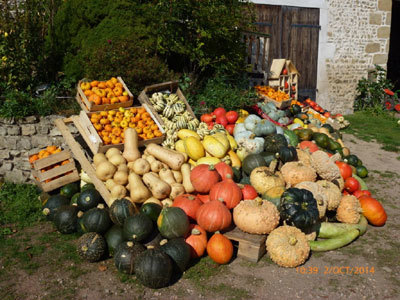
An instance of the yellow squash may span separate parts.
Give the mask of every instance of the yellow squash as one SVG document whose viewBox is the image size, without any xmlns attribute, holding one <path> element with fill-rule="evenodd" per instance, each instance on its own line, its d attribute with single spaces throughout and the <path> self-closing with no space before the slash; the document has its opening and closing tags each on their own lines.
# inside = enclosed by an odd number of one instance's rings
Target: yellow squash
<svg viewBox="0 0 400 300">
<path fill-rule="evenodd" d="M 178 140 L 175 144 L 175 150 L 180 151 L 178 152 L 186 153 L 184 142 L 183 140 Z"/>
<path fill-rule="evenodd" d="M 224 147 L 225 147 L 229 150 L 231 146 L 230 145 L 229 139 L 227 138 L 226 134 L 222 132 L 219 132 L 214 134 L 213 133 L 212 137 L 216 138 L 220 143 L 224 145 Z"/>
<path fill-rule="evenodd" d="M 205 156 L 205 151 L 203 146 L 201 142 L 196 138 L 192 136 L 191 136 L 184 138 L 184 142 L 185 152 L 187 153 L 189 157 L 195 161 Z"/>
<path fill-rule="evenodd" d="M 213 157 L 202 157 L 204 158 L 200 158 L 197 162 L 197 165 L 202 164 L 214 165 L 220 162 L 221 160 L 219 158 Z"/>
<path fill-rule="evenodd" d="M 233 150 L 236 150 L 238 147 L 238 145 L 236 141 L 233 136 L 232 136 L 229 134 L 226 135 L 230 144 L 230 148 Z"/>
<path fill-rule="evenodd" d="M 187 129 L 181 129 L 178 131 L 178 135 L 179 139 L 183 140 L 188 137 L 194 137 L 199 140 L 201 140 L 200 136 L 194 131 Z"/>
<path fill-rule="evenodd" d="M 205 136 L 202 143 L 206 151 L 214 157 L 221 158 L 225 156 L 228 151 L 230 146 L 227 147 L 227 146 L 222 143 L 216 138 L 212 136 Z"/>
<path fill-rule="evenodd" d="M 232 150 L 231 149 L 228 153 L 229 156 L 231 161 L 231 166 L 234 167 L 241 167 L 241 161 L 236 153 Z"/>
</svg>

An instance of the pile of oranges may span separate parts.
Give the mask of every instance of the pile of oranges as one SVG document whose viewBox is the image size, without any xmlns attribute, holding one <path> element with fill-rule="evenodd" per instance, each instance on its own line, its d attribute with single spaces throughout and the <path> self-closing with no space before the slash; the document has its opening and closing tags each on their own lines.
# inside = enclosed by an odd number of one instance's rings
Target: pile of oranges
<svg viewBox="0 0 400 300">
<path fill-rule="evenodd" d="M 55 154 L 61 152 L 62 150 L 61 148 L 53 145 L 49 146 L 48 145 L 45 149 L 41 150 L 37 153 L 30 156 L 29 159 L 32 169 L 33 167 L 33 163 L 34 161 L 48 157 L 53 154 Z M 65 160 L 52 165 L 51 165 L 40 170 L 41 174 L 49 170 L 66 164 L 70 162 L 69 160 Z M 45 180 L 46 183 L 65 175 L 70 173 L 73 171 L 67 172 L 69 173 L 59 175 L 53 178 Z M 35 179 L 39 180 L 38 178 Z"/>
<path fill-rule="evenodd" d="M 117 80 L 119 79 L 113 77 L 106 81 L 99 81 L 95 80 L 90 82 L 81 82 L 80 87 L 90 102 L 97 105 L 106 104 L 123 103 L 129 101 L 130 99 L 129 93 L 124 88 L 122 83 Z"/>
<path fill-rule="evenodd" d="M 119 144 L 124 142 L 124 128 L 135 128 L 138 134 L 140 140 L 145 140 L 159 137 L 163 135 L 159 128 L 145 108 L 139 107 L 127 108 L 127 109 L 120 107 L 118 110 L 102 111 L 98 113 L 94 113 L 90 114 L 90 120 L 99 135 L 103 141 L 105 145 L 112 144 Z"/>
<path fill-rule="evenodd" d="M 280 102 L 287 100 L 291 99 L 290 98 L 289 94 L 286 93 L 281 91 L 277 91 L 273 88 L 269 86 L 255 86 L 255 88 L 258 94 L 265 96 L 274 100 Z"/>
</svg>

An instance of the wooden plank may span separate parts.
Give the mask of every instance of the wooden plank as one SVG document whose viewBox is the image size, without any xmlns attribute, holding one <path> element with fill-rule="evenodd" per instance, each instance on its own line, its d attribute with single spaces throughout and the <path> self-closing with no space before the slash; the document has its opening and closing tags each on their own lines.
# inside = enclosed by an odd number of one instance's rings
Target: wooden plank
<svg viewBox="0 0 400 300">
<path fill-rule="evenodd" d="M 90 120 L 87 113 L 83 111 L 81 111 L 79 115 L 79 119 L 83 132 L 81 132 L 81 135 L 86 135 L 87 139 L 85 139 L 85 141 L 89 140 L 90 141 L 88 145 L 92 152 L 94 154 L 98 153 L 100 147 L 103 143 L 101 139 L 93 125 Z"/>
<path fill-rule="evenodd" d="M 98 179 L 95 173 L 95 170 L 87 158 L 80 145 L 76 141 L 69 130 L 65 123 L 63 119 L 58 119 L 54 122 L 60 131 L 71 150 L 74 156 L 79 162 L 82 168 L 88 175 L 91 179 L 96 188 L 99 192 L 108 206 L 112 204 L 110 192 L 107 189 L 102 181 Z"/>
<path fill-rule="evenodd" d="M 43 169 L 44 168 L 55 164 L 63 161 L 70 158 L 71 157 L 71 153 L 67 150 L 63 150 L 63 151 L 56 153 L 44 158 L 34 161 L 33 164 L 34 169 L 39 170 Z"/>
<path fill-rule="evenodd" d="M 55 167 L 47 171 L 43 172 L 38 172 L 38 177 L 40 182 L 44 182 L 45 180 L 50 179 L 55 177 L 66 173 L 75 169 L 75 164 L 72 158 L 69 159 L 70 162 L 66 164 L 61 166 Z"/>
<path fill-rule="evenodd" d="M 48 192 L 65 185 L 79 180 L 80 178 L 78 173 L 76 169 L 71 173 L 66 175 L 59 178 L 53 180 L 47 183 L 43 182 L 38 183 L 38 185 L 44 192 Z"/>
<path fill-rule="evenodd" d="M 260 244 L 264 241 L 266 240 L 266 235 L 249 234 L 249 233 L 244 232 L 237 227 L 236 227 L 232 230 L 224 233 L 225 236 L 230 239 L 240 242 L 242 241 L 250 243 L 259 245 Z"/>
</svg>

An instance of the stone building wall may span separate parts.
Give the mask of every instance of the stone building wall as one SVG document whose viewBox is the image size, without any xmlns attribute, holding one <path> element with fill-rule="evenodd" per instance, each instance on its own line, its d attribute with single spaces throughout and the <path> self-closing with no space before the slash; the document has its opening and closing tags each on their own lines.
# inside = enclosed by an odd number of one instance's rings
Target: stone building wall
<svg viewBox="0 0 400 300">
<path fill-rule="evenodd" d="M 41 117 L 32 116 L 19 120 L 9 119 L 0 119 L 0 178 L 4 179 L 8 181 L 21 183 L 26 182 L 33 182 L 30 165 L 28 161 L 28 157 L 49 145 L 53 145 L 60 146 L 64 149 L 68 149 L 60 132 L 54 124 L 54 120 L 63 116 L 51 116 Z M 72 133 L 77 133 L 77 129 L 73 125 L 70 129 Z"/>
<path fill-rule="evenodd" d="M 391 17 L 392 0 L 354 0 L 350 1 L 336 0 L 327 0 L 328 12 L 328 20 L 327 43 L 334 45 L 334 50 L 331 57 L 325 60 L 326 75 L 329 83 L 323 97 L 317 101 L 323 106 L 335 112 L 350 113 L 353 111 L 353 102 L 355 98 L 357 84 L 360 79 L 368 76 L 368 70 L 373 69 L 375 64 L 379 65 L 385 68 L 388 59 Z"/>
</svg>

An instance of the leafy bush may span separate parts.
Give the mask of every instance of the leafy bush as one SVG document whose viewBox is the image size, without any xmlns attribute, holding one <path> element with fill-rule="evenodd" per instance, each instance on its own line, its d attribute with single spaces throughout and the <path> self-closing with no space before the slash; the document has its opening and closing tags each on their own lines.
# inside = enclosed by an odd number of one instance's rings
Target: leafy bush
<svg viewBox="0 0 400 300">
<path fill-rule="evenodd" d="M 358 94 L 356 97 L 354 104 L 354 108 L 359 111 L 366 110 L 371 110 L 375 112 L 382 112 L 385 108 L 385 102 L 387 98 L 385 91 L 385 89 L 392 89 L 394 85 L 386 77 L 386 70 L 379 66 L 375 64 L 375 70 L 371 74 L 371 79 L 363 78 L 358 82 L 357 89 Z"/>
</svg>

